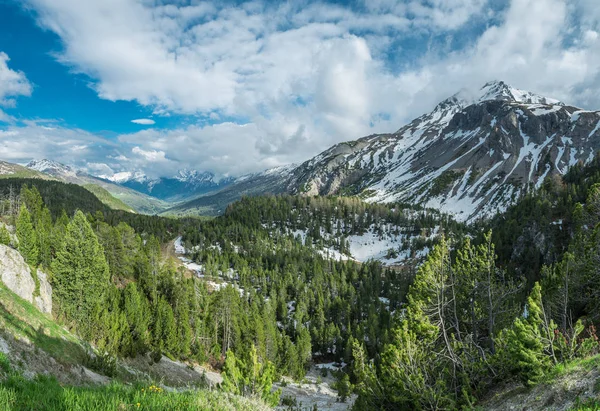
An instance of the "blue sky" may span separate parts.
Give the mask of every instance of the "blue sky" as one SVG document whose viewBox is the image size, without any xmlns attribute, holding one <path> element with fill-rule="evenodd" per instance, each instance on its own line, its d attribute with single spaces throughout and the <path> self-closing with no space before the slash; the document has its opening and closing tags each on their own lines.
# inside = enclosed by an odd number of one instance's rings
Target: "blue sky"
<svg viewBox="0 0 600 411">
<path fill-rule="evenodd" d="M 236 175 L 305 160 L 336 143 L 378 132 L 392 132 L 461 88 L 480 88 L 486 81 L 499 78 L 519 87 L 590 109 L 600 108 L 600 46 L 599 33 L 600 12 L 594 0 L 412 0 L 402 1 L 380 0 L 343 2 L 275 1 L 229 2 L 122 0 L 0 0 L 0 159 L 19 162 L 45 157 L 82 167 L 95 174 L 109 175 L 123 171 L 141 171 L 151 176 L 172 175 L 181 167 L 212 171 L 219 175 Z"/>
</svg>

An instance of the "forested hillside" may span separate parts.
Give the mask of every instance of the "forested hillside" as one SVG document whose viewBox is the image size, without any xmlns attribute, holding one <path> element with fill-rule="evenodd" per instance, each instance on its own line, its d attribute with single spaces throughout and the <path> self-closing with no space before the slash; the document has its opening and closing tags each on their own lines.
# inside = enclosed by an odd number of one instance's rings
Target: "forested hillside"
<svg viewBox="0 0 600 411">
<path fill-rule="evenodd" d="M 0 180 L 0 211 L 4 223 L 14 227 L 14 233 L 0 227 L 0 242 L 17 248 L 30 266 L 45 270 L 53 287 L 53 313 L 55 319 L 103 353 L 101 369 L 110 374 L 113 358 L 134 358 L 145 354 L 210 365 L 224 376 L 222 388 L 236 394 L 257 397 L 272 405 L 279 403 L 279 393 L 271 385 L 284 375 L 300 381 L 314 363 L 337 363 L 337 389 L 342 400 L 353 392 L 358 394 L 354 409 L 450 409 L 475 406 L 496 384 L 514 381 L 530 387 L 545 380 L 553 368 L 600 352 L 595 326 L 600 316 L 596 263 L 599 254 L 597 225 L 600 219 L 600 159 L 587 166 L 576 166 L 563 178 L 547 179 L 538 192 L 524 197 L 520 202 L 492 220 L 467 227 L 438 212 L 404 204 L 369 205 L 355 198 L 275 196 L 245 198 L 229 206 L 223 216 L 211 220 L 175 219 L 141 215 L 110 209 L 83 187 L 51 181 L 16 179 Z M 185 254 L 184 264 L 163 250 L 178 237 L 178 252 Z"/>
<path fill-rule="evenodd" d="M 598 299 L 600 280 L 597 269 L 600 184 L 600 163 L 597 157 L 589 166 L 576 165 L 564 178 L 546 179 L 540 191 L 527 196 L 505 213 L 477 227 L 479 234 L 475 240 L 462 243 L 443 241 L 437 245 L 417 273 L 407 295 L 405 311 L 398 317 L 391 343 L 370 363 L 365 355 L 362 342 L 355 343 L 353 351 L 352 379 L 359 394 L 355 409 L 450 409 L 473 406 L 498 384 L 519 381 L 526 387 L 549 381 L 569 367 L 572 362 L 598 355 L 600 347 L 596 328 L 600 314 Z M 588 399 L 580 409 L 597 409 L 599 402 L 595 391 L 585 393 Z M 549 398 L 543 409 L 561 405 L 560 398 Z M 577 393 L 562 398 L 562 402 L 575 404 Z"/>
</svg>

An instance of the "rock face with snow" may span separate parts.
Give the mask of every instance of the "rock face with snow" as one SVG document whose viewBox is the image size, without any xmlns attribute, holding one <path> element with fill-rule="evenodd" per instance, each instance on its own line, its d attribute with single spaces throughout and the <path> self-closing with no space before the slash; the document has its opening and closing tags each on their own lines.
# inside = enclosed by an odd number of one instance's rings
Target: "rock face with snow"
<svg viewBox="0 0 600 411">
<path fill-rule="evenodd" d="M 502 82 L 489 82 L 475 95 L 463 91 L 439 103 L 432 112 L 421 116 L 392 134 L 372 135 L 355 141 L 338 144 L 299 166 L 293 172 L 286 191 L 305 195 L 359 194 L 368 201 L 377 202 L 405 201 L 436 208 L 452 213 L 460 220 L 472 220 L 504 209 L 529 188 L 539 187 L 547 176 L 565 173 L 569 167 L 580 161 L 584 163 L 592 160 L 600 145 L 600 112 L 585 111 L 542 96 L 516 89 Z"/>
<path fill-rule="evenodd" d="M 20 297 L 33 304 L 42 312 L 50 314 L 52 311 L 52 289 L 47 280 L 46 274 L 38 270 L 37 274 L 39 282 L 39 293 L 36 293 L 36 284 L 32 276 L 30 269 L 19 252 L 11 248 L 4 245 L 0 245 L 0 280 L 12 291 Z"/>
</svg>

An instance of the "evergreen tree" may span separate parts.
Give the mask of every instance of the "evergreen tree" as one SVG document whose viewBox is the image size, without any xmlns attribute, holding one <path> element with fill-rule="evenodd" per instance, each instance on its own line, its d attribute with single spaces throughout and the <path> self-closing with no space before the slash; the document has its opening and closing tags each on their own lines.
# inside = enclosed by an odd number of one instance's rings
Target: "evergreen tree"
<svg viewBox="0 0 600 411">
<path fill-rule="evenodd" d="M 20 210 L 16 225 L 16 232 L 19 243 L 18 248 L 19 251 L 22 255 L 27 263 L 32 266 L 37 266 L 39 262 L 39 252 L 36 232 L 35 231 L 31 220 L 31 216 L 26 206 L 24 204 Z"/>
<path fill-rule="evenodd" d="M 556 327 L 553 321 L 547 319 L 542 302 L 541 287 L 536 282 L 527 300 L 526 312 L 522 317 L 515 319 L 513 326 L 501 336 L 506 345 L 507 360 L 525 385 L 534 385 L 542 379 L 552 362 L 556 362 L 556 357 L 554 353 L 554 331 Z"/>
<path fill-rule="evenodd" d="M 142 354 L 146 352 L 149 348 L 151 343 L 149 331 L 152 318 L 148 302 L 145 296 L 138 290 L 138 286 L 133 282 L 128 284 L 124 290 L 123 296 L 124 302 L 124 313 L 128 324 L 132 342 L 129 352 L 131 355 Z"/>
<path fill-rule="evenodd" d="M 272 384 L 275 377 L 275 370 L 273 364 L 269 362 L 261 363 L 259 360 L 256 347 L 253 345 L 247 354 L 244 359 L 237 358 L 232 351 L 228 351 L 223 372 L 223 388 L 228 391 L 236 394 L 251 397 L 256 397 L 260 398 L 268 404 L 273 407 L 278 404 L 281 390 L 272 391 Z"/>
<path fill-rule="evenodd" d="M 164 298 L 160 298 L 156 309 L 157 311 L 155 317 L 156 319 L 154 329 L 154 345 L 161 351 L 165 351 L 172 354 L 176 354 L 177 352 L 178 341 L 177 330 L 172 308 Z"/>
<path fill-rule="evenodd" d="M 4 224 L 0 223 L 0 244 L 6 245 L 10 245 L 11 241 L 11 237 L 9 232 L 7 228 Z"/>
<path fill-rule="evenodd" d="M 89 320 L 89 316 L 95 305 L 103 301 L 107 289 L 109 285 L 109 269 L 101 246 L 87 219 L 82 212 L 78 211 L 66 228 L 65 235 L 62 243 L 57 251 L 56 256 L 51 265 L 52 275 L 53 294 L 56 298 L 59 316 L 71 320 L 75 320 L 78 325 L 84 325 Z"/>
</svg>

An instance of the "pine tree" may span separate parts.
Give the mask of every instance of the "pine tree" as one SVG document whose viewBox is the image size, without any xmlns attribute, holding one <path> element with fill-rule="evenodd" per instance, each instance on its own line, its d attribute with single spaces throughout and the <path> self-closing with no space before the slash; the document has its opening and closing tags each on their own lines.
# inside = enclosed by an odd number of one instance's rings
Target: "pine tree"
<svg viewBox="0 0 600 411">
<path fill-rule="evenodd" d="M 0 244 L 5 245 L 10 245 L 11 241 L 11 237 L 9 232 L 7 228 L 4 224 L 0 223 Z"/>
<path fill-rule="evenodd" d="M 82 212 L 78 210 L 71 222 L 67 225 L 64 238 L 51 265 L 52 275 L 53 294 L 56 298 L 59 314 L 69 320 L 74 320 L 79 324 L 85 324 L 94 306 L 103 300 L 109 284 L 109 269 L 101 246 L 87 219 Z"/>
<path fill-rule="evenodd" d="M 281 390 L 272 391 L 272 386 L 275 375 L 275 367 L 268 361 L 262 364 L 259 360 L 256 347 L 253 344 L 247 355 L 243 360 L 236 357 L 231 350 L 227 352 L 225 364 L 223 371 L 223 388 L 232 393 L 249 397 L 256 397 L 260 398 L 272 407 L 276 406 L 279 402 Z"/>
<path fill-rule="evenodd" d="M 32 266 L 37 266 L 39 262 L 39 253 L 37 240 L 37 236 L 32 223 L 30 214 L 26 206 L 23 205 L 20 210 L 16 225 L 16 232 L 19 242 L 18 249 L 28 264 Z"/>
<path fill-rule="evenodd" d="M 132 340 L 132 344 L 130 348 L 130 355 L 143 354 L 149 349 L 151 343 L 150 339 L 149 330 L 152 319 L 148 302 L 145 296 L 138 290 L 138 286 L 132 282 L 127 285 L 124 291 L 123 297 L 124 301 L 124 312 L 129 326 L 129 330 Z"/>
<path fill-rule="evenodd" d="M 553 346 L 555 325 L 552 320 L 547 320 L 542 302 L 541 289 L 540 285 L 536 282 L 527 300 L 526 312 L 523 317 L 515 319 L 513 327 L 505 331 L 501 337 L 506 345 L 507 359 L 520 378 L 523 383 L 529 386 L 534 385 L 540 381 L 552 363 L 552 359 L 556 360 Z"/>
<path fill-rule="evenodd" d="M 156 319 L 154 330 L 154 345 L 161 351 L 165 351 L 172 354 L 176 354 L 177 352 L 178 341 L 176 324 L 172 308 L 166 300 L 162 296 L 159 300 L 157 308 Z"/>
<path fill-rule="evenodd" d="M 35 227 L 39 252 L 39 260 L 43 267 L 50 267 L 52 256 L 54 250 L 52 242 L 52 232 L 53 226 L 51 214 L 46 207 L 42 207 L 39 213 Z"/>
</svg>

